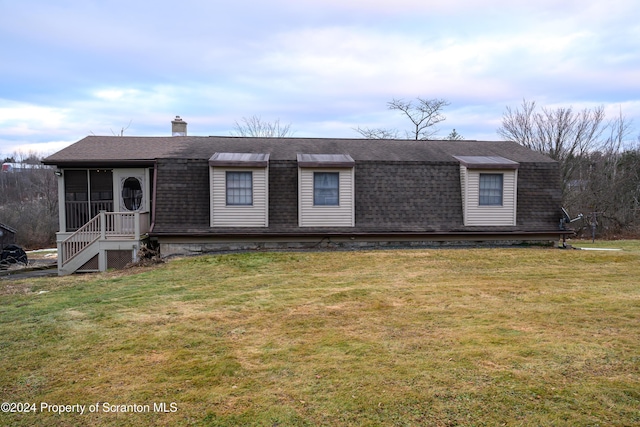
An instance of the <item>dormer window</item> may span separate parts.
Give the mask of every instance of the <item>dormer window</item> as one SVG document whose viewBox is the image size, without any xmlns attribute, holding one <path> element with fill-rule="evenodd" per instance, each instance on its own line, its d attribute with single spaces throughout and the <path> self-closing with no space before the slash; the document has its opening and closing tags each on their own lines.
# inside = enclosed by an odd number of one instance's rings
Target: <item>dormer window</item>
<svg viewBox="0 0 640 427">
<path fill-rule="evenodd" d="M 213 155 L 209 160 L 210 172 L 210 185 L 211 227 L 268 227 L 268 173 L 269 153 L 224 153 L 220 152 Z"/>
<path fill-rule="evenodd" d="M 339 226 L 351 227 L 355 226 L 355 177 L 354 170 L 355 162 L 348 154 L 297 154 L 299 187 L 298 202 L 299 227 L 316 227 Z"/>
<path fill-rule="evenodd" d="M 460 175 L 464 226 L 516 226 L 517 198 L 517 182 L 519 163 L 510 160 L 499 156 L 454 156 L 460 163 Z"/>
</svg>

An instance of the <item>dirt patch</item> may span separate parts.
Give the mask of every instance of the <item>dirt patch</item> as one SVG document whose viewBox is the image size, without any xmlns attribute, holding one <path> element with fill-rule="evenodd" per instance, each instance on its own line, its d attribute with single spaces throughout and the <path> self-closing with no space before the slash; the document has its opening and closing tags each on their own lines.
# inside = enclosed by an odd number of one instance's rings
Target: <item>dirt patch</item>
<svg viewBox="0 0 640 427">
<path fill-rule="evenodd" d="M 25 295 L 31 293 L 32 284 L 28 283 L 17 283 L 19 284 L 12 283 L 3 284 L 0 288 L 0 295 Z M 0 279 L 4 279 L 4 277 L 0 277 Z"/>
</svg>

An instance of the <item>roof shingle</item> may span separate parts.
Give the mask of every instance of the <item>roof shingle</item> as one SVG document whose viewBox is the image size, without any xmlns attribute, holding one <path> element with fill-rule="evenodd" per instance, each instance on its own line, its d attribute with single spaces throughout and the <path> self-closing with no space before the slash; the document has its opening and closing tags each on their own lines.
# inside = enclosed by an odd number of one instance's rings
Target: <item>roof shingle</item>
<svg viewBox="0 0 640 427">
<path fill-rule="evenodd" d="M 259 138 L 211 136 L 145 137 L 89 136 L 43 160 L 45 164 L 64 166 L 75 165 L 106 165 L 116 163 L 130 164 L 137 163 L 151 163 L 161 158 L 208 159 L 216 152 L 235 153 L 270 153 L 270 160 L 287 160 L 296 161 L 298 154 L 341 154 L 348 155 L 356 161 L 429 162 L 458 162 L 452 156 L 500 156 L 515 162 L 554 162 L 550 158 L 509 141 L 438 141 L 346 139 L 334 138 Z"/>
</svg>

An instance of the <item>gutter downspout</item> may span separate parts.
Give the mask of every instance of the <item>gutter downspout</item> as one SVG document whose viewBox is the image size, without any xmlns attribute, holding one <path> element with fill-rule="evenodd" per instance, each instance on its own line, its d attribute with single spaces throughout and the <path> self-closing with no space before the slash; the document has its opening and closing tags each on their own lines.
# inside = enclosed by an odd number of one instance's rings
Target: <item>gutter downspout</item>
<svg viewBox="0 0 640 427">
<path fill-rule="evenodd" d="M 151 222 L 149 230 L 149 233 L 153 232 L 155 224 L 156 209 L 157 199 L 157 159 L 154 163 L 154 167 L 153 188 L 153 201 L 151 209 Z"/>
</svg>

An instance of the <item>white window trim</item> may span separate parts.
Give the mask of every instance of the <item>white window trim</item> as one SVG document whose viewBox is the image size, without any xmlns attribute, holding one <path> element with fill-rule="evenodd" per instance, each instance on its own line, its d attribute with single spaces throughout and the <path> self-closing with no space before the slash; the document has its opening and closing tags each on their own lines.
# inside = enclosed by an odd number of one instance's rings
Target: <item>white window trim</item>
<svg viewBox="0 0 640 427">
<path fill-rule="evenodd" d="M 355 168 L 351 167 L 333 168 L 329 167 L 325 168 L 317 167 L 312 168 L 304 167 L 298 167 L 298 222 L 300 227 L 355 227 Z M 339 173 L 339 205 L 314 205 L 313 183 L 315 172 L 335 172 Z"/>
<path fill-rule="evenodd" d="M 504 206 L 504 180 L 504 173 L 492 173 L 480 172 L 478 182 L 478 206 L 490 206 L 495 207 L 500 206 Z M 483 197 L 482 192 L 483 190 L 482 185 L 482 181 L 483 176 L 486 177 L 490 176 L 493 177 L 500 177 L 500 199 L 499 203 L 482 203 L 482 199 Z M 494 190 L 492 189 L 485 189 L 486 190 Z M 494 197 L 493 195 L 488 197 Z"/>
<path fill-rule="evenodd" d="M 517 195 L 518 169 L 470 169 L 460 164 L 460 171 L 462 191 L 463 215 L 463 222 L 465 226 L 515 226 L 517 223 L 517 208 L 518 204 Z M 480 174 L 503 174 L 502 205 L 480 205 L 479 196 L 479 188 Z"/>
<path fill-rule="evenodd" d="M 254 195 L 253 186 L 253 171 L 245 171 L 225 170 L 225 206 L 233 206 L 235 207 L 240 206 L 253 206 Z M 229 174 L 249 174 L 250 178 L 251 186 L 249 187 L 250 193 L 250 203 L 229 203 Z"/>
<path fill-rule="evenodd" d="M 210 166 L 210 227 L 268 227 L 269 223 L 268 213 L 269 209 L 269 175 L 268 167 L 228 167 Z M 227 205 L 226 172 L 252 172 L 252 205 Z"/>
<path fill-rule="evenodd" d="M 338 207 L 340 206 L 340 172 L 315 171 L 313 173 L 313 207 L 325 206 Z M 318 183 L 317 179 L 319 174 L 332 175 L 337 175 L 338 180 L 337 181 L 337 203 L 318 203 L 316 192 Z"/>
</svg>

